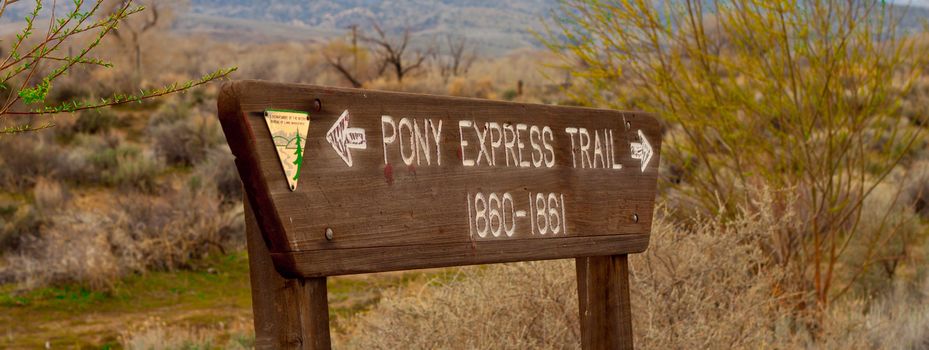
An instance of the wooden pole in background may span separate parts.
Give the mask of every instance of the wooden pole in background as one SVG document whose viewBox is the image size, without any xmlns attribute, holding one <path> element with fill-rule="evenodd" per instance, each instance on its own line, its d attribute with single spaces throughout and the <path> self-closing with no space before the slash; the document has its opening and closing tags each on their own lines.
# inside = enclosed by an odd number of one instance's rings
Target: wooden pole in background
<svg viewBox="0 0 929 350">
<path fill-rule="evenodd" d="M 246 230 L 256 338 L 255 349 L 331 349 L 327 295 L 326 278 L 285 279 L 274 269 L 268 248 L 262 237 L 249 201 L 245 199 Z"/>
<path fill-rule="evenodd" d="M 611 256 L 577 258 L 576 262 L 582 347 L 586 349 L 633 349 L 633 340 L 629 283 L 628 277 L 629 273 L 627 255 L 615 255 Z"/>
</svg>

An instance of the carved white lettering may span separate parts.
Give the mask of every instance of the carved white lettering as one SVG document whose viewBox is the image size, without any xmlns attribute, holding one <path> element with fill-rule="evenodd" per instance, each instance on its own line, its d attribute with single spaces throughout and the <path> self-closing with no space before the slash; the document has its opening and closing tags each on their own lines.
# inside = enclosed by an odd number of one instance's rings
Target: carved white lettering
<svg viewBox="0 0 929 350">
<path fill-rule="evenodd" d="M 523 149 L 525 149 L 525 145 L 522 141 L 523 137 L 521 136 L 521 132 L 526 131 L 528 127 L 526 124 L 520 124 L 522 123 L 516 125 L 516 141 L 518 150 L 519 160 L 519 167 L 529 167 L 531 163 L 527 160 L 523 160 Z"/>
<path fill-rule="evenodd" d="M 565 128 L 565 132 L 569 135 L 571 143 L 572 165 L 575 168 L 577 168 L 577 163 L 576 158 L 577 148 L 575 144 L 575 136 L 579 130 L 573 127 Z"/>
<path fill-rule="evenodd" d="M 482 131 L 475 122 L 474 129 L 477 136 L 479 146 L 479 152 L 477 156 L 476 163 L 478 165 L 480 165 L 482 157 L 484 159 L 488 166 L 493 166 L 492 162 L 487 150 L 487 146 L 486 141 L 489 128 L 485 125 Z"/>
<path fill-rule="evenodd" d="M 609 147 L 611 155 L 611 168 L 614 169 L 622 169 L 622 165 L 620 163 L 616 163 L 616 159 L 615 146 L 613 135 L 613 130 L 609 130 L 610 140 L 610 147 Z"/>
<path fill-rule="evenodd" d="M 437 165 L 441 165 L 441 137 L 442 125 L 443 121 L 440 119 L 437 128 L 434 121 L 430 119 L 430 126 L 436 148 L 436 159 Z"/>
<path fill-rule="evenodd" d="M 461 157 L 463 166 L 474 166 L 475 164 L 473 160 L 467 159 L 467 155 L 466 148 L 469 144 L 465 139 L 464 129 L 472 127 L 472 121 L 468 120 L 460 120 L 459 123 L 460 149 Z"/>
<path fill-rule="evenodd" d="M 594 131 L 594 146 L 593 167 L 596 168 L 598 167 L 597 163 L 599 158 L 600 166 L 602 168 L 606 168 L 606 163 L 604 158 L 603 147 L 600 140 L 599 132 Z"/>
<path fill-rule="evenodd" d="M 530 144 L 532 148 L 531 156 L 532 164 L 534 167 L 538 168 L 542 166 L 544 156 L 542 152 L 541 141 L 541 131 L 539 127 L 533 124 L 530 128 Z"/>
<path fill-rule="evenodd" d="M 503 130 L 500 124 L 496 122 L 487 123 L 489 129 L 491 149 L 491 163 L 495 166 L 497 165 L 496 160 L 496 150 L 503 145 Z M 495 140 L 494 136 L 494 132 L 497 131 L 497 136 Z"/>
<path fill-rule="evenodd" d="M 381 117 L 382 129 L 382 139 L 384 156 L 384 160 L 385 164 L 389 164 L 387 152 L 388 144 L 395 142 L 396 138 L 396 125 L 392 117 L 388 115 L 384 115 Z M 387 135 L 387 126 L 389 126 L 391 130 L 389 138 Z"/>
<path fill-rule="evenodd" d="M 398 124 L 398 128 L 397 132 L 399 145 L 400 149 L 400 153 L 404 163 L 409 166 L 412 165 L 416 155 L 415 141 L 412 128 L 412 124 L 408 118 L 402 118 Z M 409 141 L 409 156 L 407 156 L 407 152 L 405 152 L 404 132 L 404 128 L 406 128 Z"/>
<path fill-rule="evenodd" d="M 517 140 L 516 137 L 516 132 L 514 126 L 510 123 L 504 123 L 504 138 L 505 150 L 506 166 L 516 166 L 518 163 L 518 159 L 516 149 L 515 149 Z"/>
<path fill-rule="evenodd" d="M 545 126 L 542 131 L 542 138 L 544 147 L 547 152 L 544 155 L 544 160 L 546 167 L 550 168 L 554 166 L 555 162 L 555 157 L 553 145 L 554 139 L 553 133 L 551 127 Z"/>
<path fill-rule="evenodd" d="M 571 145 L 572 166 L 575 168 L 587 168 L 621 170 L 622 166 L 616 153 L 616 146 L 613 130 L 607 129 L 593 129 L 568 127 L 564 130 L 570 139 Z"/>
<path fill-rule="evenodd" d="M 528 193 L 528 201 L 519 204 L 511 192 L 478 192 L 473 194 L 469 192 L 467 196 L 468 222 L 471 237 L 493 239 L 535 235 L 546 236 L 567 235 L 567 226 L 565 216 L 565 205 L 564 194 L 556 193 Z M 529 227 L 525 226 L 528 217 Z M 524 209 L 528 205 L 528 211 Z"/>
<path fill-rule="evenodd" d="M 416 146 L 415 153 L 416 161 L 417 165 L 421 165 L 422 158 L 425 158 L 426 164 L 431 164 L 431 141 L 429 138 L 429 120 L 424 120 L 422 131 L 420 130 L 418 121 L 414 118 L 413 123 L 413 128 L 415 141 L 414 144 Z"/>
<path fill-rule="evenodd" d="M 579 139 L 581 155 L 581 168 L 592 168 L 592 163 L 589 152 L 590 150 L 590 136 L 586 128 L 579 128 Z"/>
</svg>

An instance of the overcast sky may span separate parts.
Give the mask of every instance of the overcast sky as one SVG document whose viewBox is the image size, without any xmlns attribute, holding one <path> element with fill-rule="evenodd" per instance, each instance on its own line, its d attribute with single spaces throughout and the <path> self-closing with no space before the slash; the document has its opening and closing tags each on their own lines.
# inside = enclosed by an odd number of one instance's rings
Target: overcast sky
<svg viewBox="0 0 929 350">
<path fill-rule="evenodd" d="M 929 0 L 891 0 L 895 3 L 900 4 L 910 4 L 918 6 L 929 7 Z"/>
</svg>

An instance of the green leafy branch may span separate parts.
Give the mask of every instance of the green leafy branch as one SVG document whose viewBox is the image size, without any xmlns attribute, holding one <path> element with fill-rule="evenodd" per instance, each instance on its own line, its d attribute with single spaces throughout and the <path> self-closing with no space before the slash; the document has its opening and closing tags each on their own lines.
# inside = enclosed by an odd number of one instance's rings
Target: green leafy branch
<svg viewBox="0 0 929 350">
<path fill-rule="evenodd" d="M 206 75 L 197 80 L 188 81 L 182 84 L 176 82 L 159 88 L 145 90 L 141 90 L 139 94 L 117 94 L 108 98 L 104 98 L 97 102 L 79 101 L 72 101 L 53 106 L 47 106 L 29 111 L 14 111 L 7 113 L 13 115 L 36 115 L 77 112 L 82 110 L 95 109 L 112 106 L 135 102 L 139 103 L 145 100 L 159 97 L 187 90 L 210 82 L 219 79 L 225 78 L 238 69 L 234 67 L 221 69 Z"/>
<path fill-rule="evenodd" d="M 0 64 L 0 90 L 15 89 L 0 107 L 0 121 L 16 115 L 45 115 L 101 108 L 150 99 L 184 91 L 218 79 L 227 78 L 236 68 L 219 69 L 196 80 L 170 84 L 156 89 L 140 90 L 138 94 L 118 94 L 95 101 L 71 101 L 56 105 L 45 105 L 55 80 L 69 71 L 76 65 L 86 65 L 107 68 L 114 67 L 109 61 L 89 56 L 103 39 L 117 28 L 120 22 L 135 14 L 145 10 L 143 6 L 136 6 L 130 1 L 122 2 L 108 14 L 93 20 L 95 14 L 99 12 L 104 0 L 96 0 L 87 5 L 84 0 L 73 0 L 73 8 L 61 17 L 55 16 L 53 6 L 46 34 L 30 46 L 29 39 L 34 37 L 36 20 L 43 8 L 43 0 L 36 0 L 33 9 L 25 18 L 26 25 L 16 36 L 10 52 Z M 97 31 L 76 55 L 64 55 L 57 54 L 62 44 L 75 41 L 76 35 L 92 31 Z M 0 134 L 21 133 L 52 127 L 53 123 L 34 125 L 27 123 L 0 128 Z M 58 65 L 35 82 L 40 69 L 47 62 Z M 19 0 L 0 0 L 0 17 L 9 6 Z M 27 110 L 15 110 L 21 104 L 37 106 Z"/>
</svg>

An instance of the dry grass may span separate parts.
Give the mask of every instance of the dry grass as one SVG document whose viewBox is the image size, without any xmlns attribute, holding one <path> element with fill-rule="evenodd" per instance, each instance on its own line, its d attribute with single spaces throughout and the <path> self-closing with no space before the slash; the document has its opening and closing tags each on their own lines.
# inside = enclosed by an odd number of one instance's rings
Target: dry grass
<svg viewBox="0 0 929 350">
<path fill-rule="evenodd" d="M 412 349 L 445 348 L 489 349 L 506 348 L 514 349 L 545 348 L 555 344 L 577 344 L 579 330 L 575 287 L 573 279 L 563 277 L 566 271 L 574 268 L 572 263 L 564 261 L 551 262 L 531 262 L 460 269 L 461 274 L 446 282 L 436 281 L 427 285 L 385 293 L 377 307 L 360 318 L 346 322 L 352 326 L 344 339 L 347 348 L 374 349 L 407 348 Z"/>
<path fill-rule="evenodd" d="M 252 322 L 248 320 L 237 320 L 229 324 L 221 323 L 208 327 L 203 326 L 193 327 L 185 325 L 169 324 L 157 318 L 151 318 L 142 323 L 124 331 L 119 339 L 124 349 L 138 350 L 213 349 L 217 348 L 228 349 L 254 349 L 254 337 L 252 333 Z"/>
<path fill-rule="evenodd" d="M 909 205 L 924 219 L 929 219 L 929 159 L 924 159 L 914 163 L 910 168 L 908 176 L 908 181 L 905 183 L 902 195 L 903 200 Z"/>
</svg>

